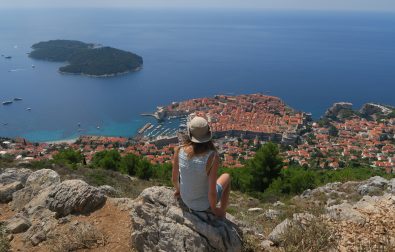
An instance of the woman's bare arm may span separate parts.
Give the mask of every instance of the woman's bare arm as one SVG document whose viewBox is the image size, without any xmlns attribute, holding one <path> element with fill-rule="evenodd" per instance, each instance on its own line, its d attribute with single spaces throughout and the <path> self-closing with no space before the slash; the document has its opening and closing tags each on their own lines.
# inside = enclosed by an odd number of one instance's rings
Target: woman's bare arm
<svg viewBox="0 0 395 252">
<path fill-rule="evenodd" d="M 175 151 L 172 161 L 172 181 L 173 185 L 176 190 L 175 195 L 178 196 L 180 191 L 179 190 L 179 161 L 178 157 L 179 153 L 179 147 L 177 147 L 176 146 Z"/>
<path fill-rule="evenodd" d="M 209 165 L 213 164 L 210 170 L 209 175 L 209 190 L 208 195 L 210 206 L 211 209 L 214 214 L 220 217 L 224 217 L 224 210 L 216 207 L 217 203 L 217 193 L 216 188 L 217 180 L 217 176 L 219 165 L 219 158 L 218 153 L 214 154 L 212 158 L 214 159 L 213 161 L 209 160 L 208 165 Z"/>
</svg>

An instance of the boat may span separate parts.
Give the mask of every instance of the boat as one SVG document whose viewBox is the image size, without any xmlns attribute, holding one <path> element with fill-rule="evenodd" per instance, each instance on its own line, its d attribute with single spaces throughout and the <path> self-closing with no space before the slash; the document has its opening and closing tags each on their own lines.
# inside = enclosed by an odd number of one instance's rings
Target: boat
<svg viewBox="0 0 395 252">
<path fill-rule="evenodd" d="M 11 56 L 6 56 L 5 59 L 11 59 L 13 57 Z"/>
<path fill-rule="evenodd" d="M 35 68 L 35 65 L 32 65 L 32 68 Z"/>
<path fill-rule="evenodd" d="M 5 101 L 1 104 L 6 105 L 8 105 L 13 103 L 13 101 Z"/>
<path fill-rule="evenodd" d="M 97 129 L 100 129 L 100 126 L 97 126 Z"/>
<path fill-rule="evenodd" d="M 14 98 L 14 101 L 22 101 L 24 99 L 20 98 Z"/>
<path fill-rule="evenodd" d="M 26 111 L 31 111 L 31 108 L 26 108 Z"/>
</svg>

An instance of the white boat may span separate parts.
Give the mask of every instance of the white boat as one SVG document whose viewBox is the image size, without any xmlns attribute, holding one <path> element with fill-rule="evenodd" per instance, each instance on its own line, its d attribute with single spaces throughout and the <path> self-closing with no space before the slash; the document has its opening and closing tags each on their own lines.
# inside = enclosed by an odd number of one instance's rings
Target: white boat
<svg viewBox="0 0 395 252">
<path fill-rule="evenodd" d="M 26 111 L 31 111 L 31 108 L 26 108 Z"/>
</svg>

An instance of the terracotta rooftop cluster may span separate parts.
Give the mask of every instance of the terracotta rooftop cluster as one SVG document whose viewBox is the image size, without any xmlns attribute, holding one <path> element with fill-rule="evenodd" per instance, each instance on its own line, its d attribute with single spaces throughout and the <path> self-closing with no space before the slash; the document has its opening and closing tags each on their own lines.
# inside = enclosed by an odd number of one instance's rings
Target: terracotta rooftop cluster
<svg viewBox="0 0 395 252">
<path fill-rule="evenodd" d="M 182 112 L 187 113 L 198 112 L 197 115 L 205 115 L 211 123 L 211 126 L 214 132 L 219 131 L 228 131 L 233 130 L 272 133 L 281 133 L 291 131 L 295 131 L 299 125 L 303 124 L 303 113 L 299 113 L 286 106 L 282 100 L 277 97 L 269 96 L 261 94 L 253 94 L 249 95 L 229 96 L 222 95 L 218 95 L 213 98 L 202 98 L 189 100 L 167 106 L 166 110 L 170 112 Z"/>
<path fill-rule="evenodd" d="M 325 127 L 320 127 L 317 123 L 313 124 L 313 131 L 310 135 L 306 136 L 306 142 L 298 146 L 294 149 L 286 153 L 288 161 L 295 161 L 301 165 L 306 165 L 317 164 L 321 167 L 335 168 L 339 168 L 343 162 L 343 165 L 350 161 L 362 161 L 373 166 L 385 168 L 387 172 L 395 172 L 395 147 L 394 143 L 395 125 L 391 120 L 384 120 L 380 122 L 371 121 L 361 118 L 354 118 L 341 122 L 331 122 L 338 131 L 337 136 L 331 136 L 329 129 Z"/>
</svg>

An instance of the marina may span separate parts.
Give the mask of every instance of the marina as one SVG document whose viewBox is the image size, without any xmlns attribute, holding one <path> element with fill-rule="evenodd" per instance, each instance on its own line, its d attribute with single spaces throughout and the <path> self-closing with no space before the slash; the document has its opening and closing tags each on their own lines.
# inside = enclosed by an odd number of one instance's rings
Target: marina
<svg viewBox="0 0 395 252">
<path fill-rule="evenodd" d="M 176 137 L 178 132 L 183 131 L 185 124 L 186 126 L 187 117 L 169 117 L 159 121 L 155 121 L 151 123 L 148 123 L 138 130 L 139 137 L 145 138 L 150 141 L 154 141 L 166 138 L 171 138 Z"/>
</svg>

